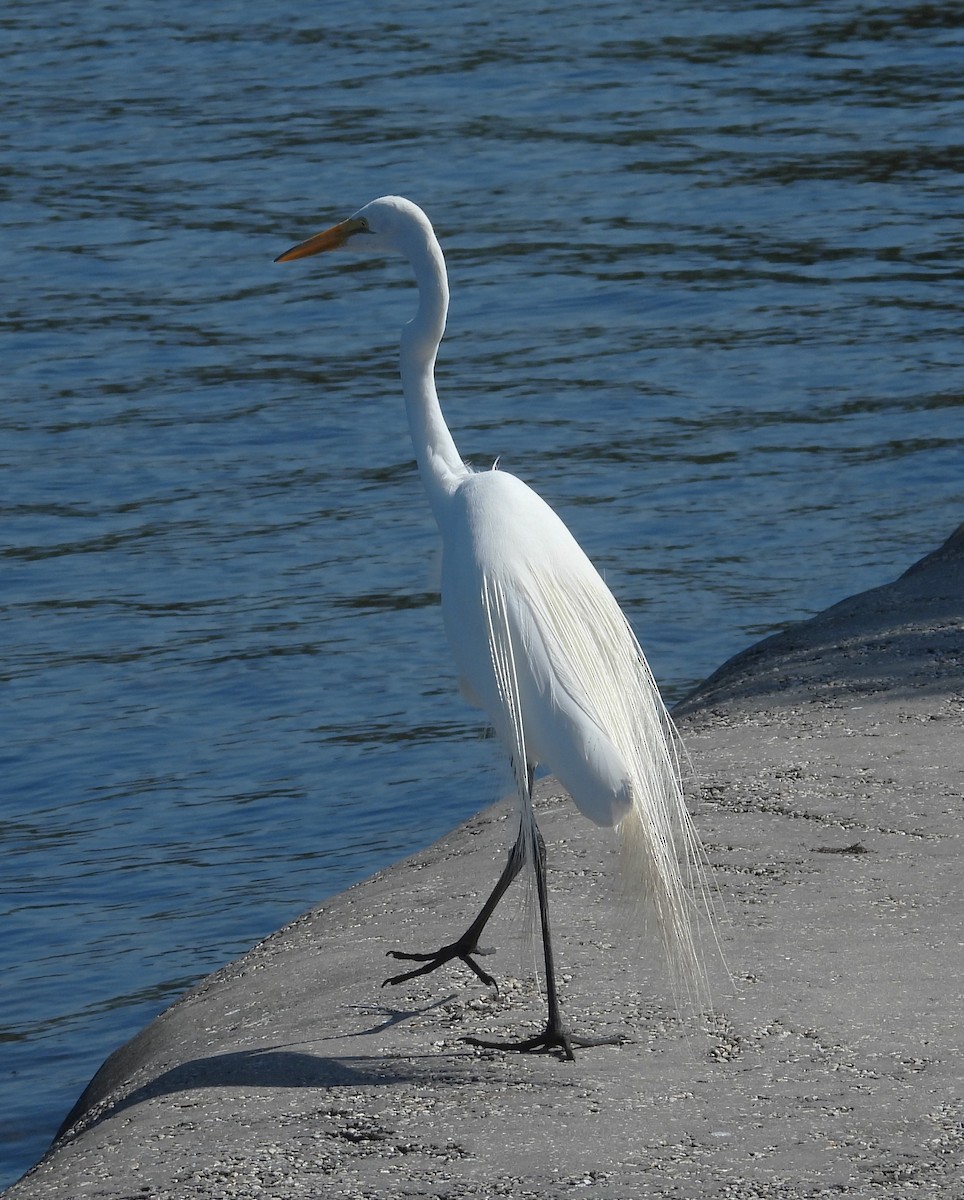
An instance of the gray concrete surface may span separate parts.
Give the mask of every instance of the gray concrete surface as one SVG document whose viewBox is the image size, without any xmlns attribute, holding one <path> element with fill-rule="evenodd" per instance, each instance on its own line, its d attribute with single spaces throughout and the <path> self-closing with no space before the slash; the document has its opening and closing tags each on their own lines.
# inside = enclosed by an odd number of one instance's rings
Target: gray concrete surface
<svg viewBox="0 0 964 1200">
<path fill-rule="evenodd" d="M 612 881 L 616 855 L 609 836 L 581 819 L 551 781 L 540 790 L 540 820 L 549 848 L 554 926 L 567 1013 L 580 1032 L 626 1032 L 633 1041 L 580 1052 L 575 1063 L 471 1049 L 461 1039 L 469 1033 L 512 1034 L 536 1027 L 543 1017 L 520 903 L 506 903 L 488 931 L 499 952 L 485 961 L 503 981 L 498 996 L 455 966 L 397 989 L 380 990 L 390 947 L 430 948 L 460 931 L 490 887 L 511 838 L 508 810 L 490 809 L 425 851 L 309 912 L 203 982 L 108 1060 L 79 1101 L 51 1153 L 5 1194 L 9 1200 L 153 1197 L 602 1197 L 606 1198 L 964 1197 L 962 786 L 964 778 L 964 528 L 894 583 L 854 597 L 732 659 L 681 706 L 678 715 L 704 791 L 697 821 L 716 872 L 729 977 L 717 969 L 714 1010 L 702 1027 L 677 1015 L 651 946 Z"/>
</svg>

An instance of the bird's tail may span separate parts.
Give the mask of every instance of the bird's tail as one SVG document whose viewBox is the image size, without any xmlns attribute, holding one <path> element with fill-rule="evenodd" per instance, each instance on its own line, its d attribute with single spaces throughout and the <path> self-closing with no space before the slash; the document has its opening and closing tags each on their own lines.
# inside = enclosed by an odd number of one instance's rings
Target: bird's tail
<svg viewBox="0 0 964 1200">
<path fill-rule="evenodd" d="M 676 821 L 672 832 L 657 826 L 646 804 L 635 804 L 617 827 L 621 865 L 621 882 L 636 906 L 635 914 L 646 928 L 653 928 L 661 943 L 678 1006 L 704 1013 L 710 1008 L 710 992 L 703 949 L 705 941 L 702 927 L 706 925 L 715 942 L 711 902 L 703 851 L 689 818 Z"/>
<path fill-rule="evenodd" d="M 625 715 L 626 727 L 616 726 L 629 769 L 632 804 L 626 816 L 617 824 L 623 884 L 641 903 L 641 915 L 658 933 L 678 1003 L 702 1013 L 710 1009 L 710 993 L 704 951 L 708 938 L 718 949 L 708 862 L 688 807 L 683 779 L 691 773 L 682 740 L 662 700 L 642 650 L 629 630 L 637 654 L 635 700 Z"/>
</svg>

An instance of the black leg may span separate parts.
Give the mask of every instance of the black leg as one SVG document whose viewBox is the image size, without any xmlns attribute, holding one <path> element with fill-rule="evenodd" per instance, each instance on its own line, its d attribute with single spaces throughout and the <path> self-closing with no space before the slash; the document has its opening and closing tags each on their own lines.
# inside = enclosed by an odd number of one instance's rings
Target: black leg
<svg viewBox="0 0 964 1200">
<path fill-rule="evenodd" d="M 424 974 L 432 972 L 445 963 L 458 958 L 472 970 L 481 981 L 488 986 L 497 986 L 495 979 L 481 968 L 472 956 L 485 953 L 479 949 L 478 940 L 505 892 L 521 870 L 525 861 L 525 844 L 522 825 L 515 843 L 510 851 L 507 863 L 497 883 L 476 918 L 460 938 L 434 952 L 424 953 L 411 953 L 392 950 L 388 952 L 389 956 L 402 960 L 419 962 L 424 965 L 386 979 L 383 985 L 395 985 Z"/>
<path fill-rule="evenodd" d="M 546 873 L 546 851 L 543 837 L 536 827 L 536 876 L 544 954 L 548 1015 L 546 1027 L 539 1035 L 513 1042 L 500 1042 L 471 1037 L 464 1039 L 470 1044 L 481 1047 L 522 1052 L 558 1052 L 569 1061 L 574 1060 L 573 1047 L 587 1047 L 608 1044 L 618 1044 L 626 1039 L 618 1037 L 591 1039 L 570 1034 L 563 1019 L 558 996 L 548 913 L 548 891 Z"/>
<path fill-rule="evenodd" d="M 570 1033 L 563 1019 L 558 995 L 549 921 L 545 842 L 533 819 L 536 880 L 544 956 L 548 1011 L 547 1025 L 541 1034 L 515 1042 L 497 1042 L 471 1037 L 464 1039 L 470 1044 L 481 1047 L 522 1052 L 557 1052 L 570 1061 L 574 1060 L 573 1048 L 622 1043 L 625 1039 L 618 1036 L 594 1039 L 580 1037 Z M 389 951 L 389 956 L 402 960 L 418 962 L 422 965 L 387 979 L 383 985 L 394 985 L 433 971 L 447 962 L 458 959 L 467 965 L 484 984 L 497 987 L 495 979 L 481 968 L 472 956 L 486 953 L 478 948 L 478 940 L 505 892 L 524 866 L 526 858 L 526 834 L 524 817 L 504 870 L 478 915 L 460 938 L 434 952 L 420 953 Z M 530 769 L 528 784 L 530 805 L 533 779 Z"/>
</svg>

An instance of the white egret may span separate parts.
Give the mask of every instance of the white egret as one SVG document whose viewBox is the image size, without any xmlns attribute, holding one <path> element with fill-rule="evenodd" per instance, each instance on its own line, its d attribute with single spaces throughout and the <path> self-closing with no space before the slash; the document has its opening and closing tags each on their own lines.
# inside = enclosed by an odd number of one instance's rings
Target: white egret
<svg viewBox="0 0 964 1200">
<path fill-rule="evenodd" d="M 524 482 L 502 470 L 475 471 L 463 462 L 443 417 L 434 382 L 434 365 L 446 323 L 449 295 L 443 252 L 423 210 L 404 198 L 388 196 L 372 201 L 349 218 L 291 248 L 276 261 L 289 261 L 343 246 L 405 255 L 415 273 L 419 297 L 417 313 L 401 333 L 400 374 L 419 471 L 442 537 L 441 593 L 444 624 L 466 698 L 485 711 L 510 758 L 518 792 L 521 826 L 504 871 L 477 918 L 460 938 L 432 953 L 389 953 L 421 964 L 384 982 L 396 985 L 459 958 L 487 985 L 496 982 L 475 960 L 482 931 L 509 885 L 527 862 L 534 866 L 543 945 L 548 1012 L 546 1027 L 539 1035 L 508 1044 L 471 1038 L 472 1044 L 524 1051 L 554 1050 L 571 1059 L 573 1045 L 599 1044 L 573 1035 L 565 1024 L 558 999 L 548 913 L 545 846 L 531 805 L 534 767 L 542 763 L 564 784 L 580 812 L 598 825 L 617 828 L 628 867 L 651 904 L 669 963 L 687 992 L 703 994 L 703 970 L 695 932 L 693 887 L 702 887 L 702 851 L 683 798 L 678 738 L 637 640 L 606 584 L 556 513 Z"/>
</svg>

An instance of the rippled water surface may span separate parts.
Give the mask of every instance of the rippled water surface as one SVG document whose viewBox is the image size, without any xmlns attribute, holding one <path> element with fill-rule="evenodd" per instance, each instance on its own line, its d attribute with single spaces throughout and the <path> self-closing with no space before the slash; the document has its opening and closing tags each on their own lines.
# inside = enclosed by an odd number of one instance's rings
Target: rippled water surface
<svg viewBox="0 0 964 1200">
<path fill-rule="evenodd" d="M 405 265 L 341 256 L 278 268 L 271 259 L 289 244 L 385 192 L 409 194 L 433 216 L 449 259 L 454 305 L 439 368 L 444 405 L 462 451 L 480 466 L 494 460 L 535 484 L 565 517 L 624 602 L 670 700 L 759 636 L 896 574 L 952 532 L 961 513 L 964 7 L 959 4 L 538 3 L 200 4 L 7 0 L 0 18 L 4 384 L 0 418 L 0 638 L 3 643 L 0 836 L 0 1184 L 33 1162 L 102 1058 L 193 981 L 316 901 L 429 841 L 501 792 L 497 751 L 457 696 L 435 602 L 433 525 L 416 477 L 395 374 L 396 336 L 414 301 Z"/>
</svg>

